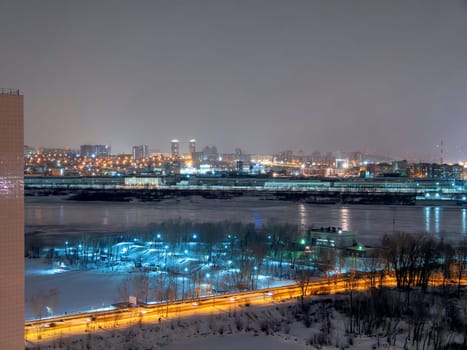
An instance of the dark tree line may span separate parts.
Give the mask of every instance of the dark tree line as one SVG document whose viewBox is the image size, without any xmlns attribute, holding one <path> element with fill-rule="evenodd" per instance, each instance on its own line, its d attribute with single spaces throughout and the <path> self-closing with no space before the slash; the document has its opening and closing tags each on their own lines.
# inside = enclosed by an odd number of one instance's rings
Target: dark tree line
<svg viewBox="0 0 467 350">
<path fill-rule="evenodd" d="M 398 289 L 406 291 L 409 298 L 410 292 L 414 287 L 420 287 L 422 292 L 426 292 L 431 281 L 442 286 L 456 282 L 459 294 L 462 286 L 462 281 L 466 274 L 467 262 L 467 247 L 462 245 L 454 246 L 441 239 L 437 239 L 423 234 L 394 233 L 390 235 L 386 235 L 383 239 L 381 252 L 387 262 L 386 269 L 395 276 Z"/>
</svg>

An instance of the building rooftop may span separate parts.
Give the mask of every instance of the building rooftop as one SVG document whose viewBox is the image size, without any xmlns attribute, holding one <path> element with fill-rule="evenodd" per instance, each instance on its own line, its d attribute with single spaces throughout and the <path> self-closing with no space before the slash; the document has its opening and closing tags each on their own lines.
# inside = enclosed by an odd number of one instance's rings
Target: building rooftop
<svg viewBox="0 0 467 350">
<path fill-rule="evenodd" d="M 5 88 L 0 88 L 0 95 L 13 95 L 18 96 L 20 95 L 20 91 L 19 89 Z"/>
</svg>

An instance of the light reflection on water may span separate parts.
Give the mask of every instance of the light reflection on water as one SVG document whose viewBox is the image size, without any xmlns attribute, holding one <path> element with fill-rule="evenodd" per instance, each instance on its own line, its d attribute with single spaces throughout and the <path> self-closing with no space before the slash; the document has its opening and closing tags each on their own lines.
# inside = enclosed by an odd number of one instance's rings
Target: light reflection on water
<svg viewBox="0 0 467 350">
<path fill-rule="evenodd" d="M 341 208 L 341 212 L 340 225 L 341 228 L 346 231 L 350 231 L 351 230 L 350 225 L 350 220 L 351 222 L 350 215 L 350 211 L 348 208 L 344 207 L 345 208 Z"/>
<path fill-rule="evenodd" d="M 101 224 L 105 226 L 107 226 L 109 223 L 108 219 L 109 215 L 109 210 L 106 208 L 104 212 L 104 217 L 103 215 Z"/>
<path fill-rule="evenodd" d="M 37 229 L 46 233 L 65 234 L 88 232 L 93 233 L 151 232 L 151 224 L 173 219 L 178 219 L 196 222 L 236 221 L 266 224 L 271 221 L 298 225 L 302 234 L 307 227 L 324 227 L 333 226 L 357 232 L 362 241 L 375 242 L 380 241 L 383 235 L 394 231 L 415 232 L 425 232 L 438 236 L 445 234 L 456 240 L 467 233 L 467 209 L 455 207 L 390 206 L 352 205 L 347 206 L 331 205 L 316 205 L 279 201 L 270 201 L 255 199 L 207 200 L 195 197 L 191 199 L 148 203 L 88 202 L 77 202 L 46 198 L 25 198 L 25 219 L 26 233 Z"/>
<path fill-rule="evenodd" d="M 42 209 L 39 207 L 37 207 L 33 209 L 33 213 L 34 221 L 36 225 L 41 225 L 42 223 Z M 25 209 L 27 210 L 27 206 Z"/>
<path fill-rule="evenodd" d="M 441 221 L 440 214 L 440 207 L 436 207 L 434 208 L 435 220 L 434 218 L 435 226 L 434 232 L 437 236 L 440 232 L 440 219 Z"/>
<path fill-rule="evenodd" d="M 465 209 L 462 209 L 462 233 L 465 234 L 467 233 L 467 209 L 463 208 Z"/>
<path fill-rule="evenodd" d="M 306 209 L 305 204 L 301 203 L 298 205 L 299 223 L 299 230 L 300 234 L 305 234 L 308 226 L 307 214 L 307 210 Z"/>
<path fill-rule="evenodd" d="M 64 207 L 65 206 L 61 205 L 59 207 L 59 222 L 62 226 L 64 223 Z"/>
<path fill-rule="evenodd" d="M 431 207 L 425 207 L 425 211 L 424 209 L 425 215 L 425 232 L 429 232 L 432 230 L 430 229 L 431 225 L 430 219 L 431 213 Z"/>
</svg>

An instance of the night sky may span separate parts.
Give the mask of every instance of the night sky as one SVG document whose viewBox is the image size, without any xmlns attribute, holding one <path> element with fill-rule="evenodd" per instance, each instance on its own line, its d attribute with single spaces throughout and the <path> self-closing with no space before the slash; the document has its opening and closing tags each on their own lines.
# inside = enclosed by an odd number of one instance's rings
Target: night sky
<svg viewBox="0 0 467 350">
<path fill-rule="evenodd" d="M 399 159 L 439 161 L 439 141 L 444 140 L 445 159 L 449 161 L 465 160 L 467 156 L 467 0 L 303 0 L 244 0 L 129 1 L 0 0 L 0 87 L 20 88 L 25 97 L 25 143 L 31 146 L 78 148 L 81 143 L 110 144 L 113 153 L 130 152 L 132 145 L 148 144 L 150 149 L 169 151 L 171 138 L 180 139 L 182 152 L 188 151 L 188 141 L 195 137 L 199 146 L 216 145 L 221 152 L 233 152 L 236 146 L 251 154 L 272 153 L 287 149 L 308 154 L 314 151 L 355 151 L 393 156 Z"/>
</svg>

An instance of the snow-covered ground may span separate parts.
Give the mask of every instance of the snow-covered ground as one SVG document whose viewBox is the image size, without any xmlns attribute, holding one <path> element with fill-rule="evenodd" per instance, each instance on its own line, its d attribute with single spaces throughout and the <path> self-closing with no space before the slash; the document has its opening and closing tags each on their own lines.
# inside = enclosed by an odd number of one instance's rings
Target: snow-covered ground
<svg viewBox="0 0 467 350">
<path fill-rule="evenodd" d="M 37 303 L 43 305 L 45 309 L 39 318 L 54 316 L 98 310 L 105 308 L 111 308 L 113 303 L 126 301 L 119 290 L 126 281 L 131 288 L 131 280 L 137 273 L 133 272 L 131 267 L 123 265 L 118 267 L 83 270 L 75 270 L 63 269 L 52 266 L 44 259 L 25 259 L 25 320 L 39 319 L 37 310 L 34 306 L 33 298 L 42 297 Z M 264 282 L 264 288 L 294 283 L 293 281 L 271 279 Z M 181 291 L 183 281 L 179 281 L 179 291 Z"/>
<path fill-rule="evenodd" d="M 266 348 L 271 350 L 282 349 L 300 350 L 309 348 L 310 330 L 295 320 L 289 313 L 297 302 L 291 300 L 291 304 L 278 304 L 269 308 L 251 307 L 225 311 L 217 314 L 186 319 L 177 318 L 165 320 L 157 324 L 144 324 L 125 329 L 118 329 L 102 332 L 89 333 L 68 339 L 58 339 L 49 343 L 41 344 L 41 348 L 74 349 L 155 349 L 162 346 L 168 350 L 180 350 L 189 347 L 193 350 L 223 349 L 228 350 L 232 349 L 253 350 Z M 54 268 L 43 259 L 26 259 L 26 320 L 37 318 L 31 299 L 40 294 L 49 296 L 51 316 L 82 312 L 104 308 L 119 300 L 118 290 L 120 285 L 132 275 L 127 269 L 108 271 L 104 269 L 87 270 L 85 271 Z M 293 282 L 291 281 L 273 281 L 271 286 Z M 35 348 L 33 344 L 26 345 Z M 48 317 L 45 313 L 42 317 Z"/>
<path fill-rule="evenodd" d="M 184 349 L 199 350 L 221 349 L 226 350 L 253 350 L 262 349 L 277 350 L 288 349 L 292 350 L 313 349 L 329 350 L 334 349 L 402 349 L 400 342 L 389 346 L 386 340 L 373 337 L 346 335 L 344 331 L 344 318 L 331 307 L 328 300 L 321 298 L 322 303 L 314 303 L 311 309 L 311 322 L 305 326 L 298 302 L 280 303 L 264 307 L 257 306 L 241 307 L 232 310 L 187 318 L 176 317 L 151 324 L 144 323 L 135 325 L 129 328 L 117 328 L 99 332 L 96 328 L 90 329 L 88 333 L 70 338 L 57 337 L 57 339 L 40 344 L 40 349 L 64 349 L 71 350 L 86 349 L 105 350 L 109 349 L 122 350 L 133 349 L 144 350 L 163 348 L 169 350 L 180 350 Z M 27 349 L 36 349 L 38 344 L 27 343 Z M 324 309 L 319 305 L 326 305 Z"/>
<path fill-rule="evenodd" d="M 296 350 L 309 349 L 309 346 L 304 345 L 293 339 L 285 339 L 279 336 L 273 336 L 269 337 L 257 336 L 249 334 L 234 334 L 236 335 L 214 336 L 203 338 L 192 339 L 188 338 L 168 345 L 165 349 L 168 350 L 184 350 L 189 347 L 192 350 L 220 349 L 225 350 L 236 350 L 240 349 L 245 350 L 255 350 L 259 349 L 278 350 L 288 349 L 291 350 Z"/>
<path fill-rule="evenodd" d="M 39 295 L 56 295 L 50 301 L 51 315 L 60 315 L 83 312 L 108 307 L 117 301 L 117 293 L 118 287 L 124 280 L 128 278 L 128 272 L 116 271 L 110 273 L 102 270 L 74 271 L 62 270 L 54 268 L 49 265 L 42 259 L 26 259 L 25 264 L 25 280 L 26 284 L 25 293 L 25 319 L 29 320 L 37 318 L 31 304 L 32 297 Z"/>
<path fill-rule="evenodd" d="M 277 301 L 265 306 L 252 305 L 248 306 L 242 305 L 226 308 L 213 307 L 188 317 L 177 313 L 155 321 L 142 319 L 132 324 L 99 325 L 98 321 L 90 326 L 86 333 L 66 338 L 57 332 L 55 340 L 45 340 L 39 344 L 26 343 L 26 349 L 46 349 L 79 350 L 83 349 L 150 350 L 161 348 L 169 350 L 206 350 L 217 349 L 230 350 L 237 349 L 248 350 L 267 349 L 271 350 L 334 349 L 414 349 L 414 322 L 422 320 L 421 337 L 417 344 L 427 344 L 426 349 L 432 349 L 434 339 L 439 339 L 440 345 L 457 343 L 461 350 L 465 335 L 461 329 L 467 310 L 466 297 L 450 298 L 435 290 L 430 295 L 414 292 L 410 305 L 399 299 L 405 295 L 389 290 L 383 294 L 363 293 L 358 305 L 368 308 L 370 318 L 379 315 L 381 323 L 374 322 L 369 333 L 365 330 L 366 322 L 360 314 L 359 329 L 349 333 L 349 316 L 345 314 L 348 310 L 349 295 L 314 296 L 306 298 L 303 305 L 299 299 Z M 119 271 L 112 273 L 100 271 L 71 271 L 50 274 L 51 270 L 40 260 L 28 261 L 27 278 L 29 287 L 48 289 L 56 288 L 57 300 L 55 308 L 57 314 L 66 308 L 79 310 L 83 305 L 83 300 L 96 308 L 110 304 L 118 284 L 126 278 L 129 272 Z M 370 305 L 385 306 L 379 311 Z M 355 294 L 352 302 L 357 303 L 358 298 Z M 404 312 L 394 312 L 393 307 Z M 424 340 L 429 337 L 433 337 L 428 341 Z"/>
</svg>

